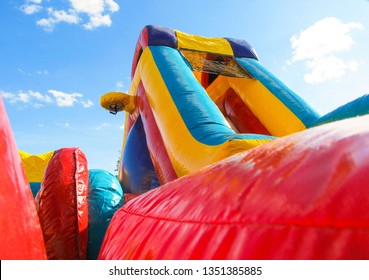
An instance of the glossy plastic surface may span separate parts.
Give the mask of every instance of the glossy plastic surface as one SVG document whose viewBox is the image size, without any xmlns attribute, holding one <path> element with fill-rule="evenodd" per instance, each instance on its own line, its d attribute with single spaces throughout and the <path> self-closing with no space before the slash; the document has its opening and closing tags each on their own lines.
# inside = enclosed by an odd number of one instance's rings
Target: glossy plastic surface
<svg viewBox="0 0 369 280">
<path fill-rule="evenodd" d="M 245 152 L 241 153 L 167 184 L 160 188 L 140 196 L 117 211 L 108 229 L 100 254 L 99 259 L 369 259 L 369 187 L 369 179 L 367 175 L 369 171 L 369 126 L 369 116 L 324 125 L 280 139 Z"/>
<path fill-rule="evenodd" d="M 55 152 L 46 169 L 44 178 L 41 184 L 41 188 L 36 197 L 36 204 L 45 242 L 45 245 L 48 259 L 56 259 L 60 260 L 73 259 L 85 259 L 87 248 L 88 206 L 87 202 L 88 182 L 88 176 L 87 161 L 83 152 L 78 148 L 64 148 Z"/>
<path fill-rule="evenodd" d="M 0 100 L 0 227 L 1 231 L 0 238 L 0 260 L 12 259 L 10 260 L 46 259 L 46 254 L 41 229 L 35 206 L 34 200 L 23 169 L 21 161 L 4 107 L 1 97 Z"/>
</svg>

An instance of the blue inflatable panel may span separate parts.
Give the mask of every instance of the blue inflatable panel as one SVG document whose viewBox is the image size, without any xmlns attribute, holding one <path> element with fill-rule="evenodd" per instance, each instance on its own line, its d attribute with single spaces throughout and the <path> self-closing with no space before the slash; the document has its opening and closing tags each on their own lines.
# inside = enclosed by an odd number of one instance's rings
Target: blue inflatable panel
<svg viewBox="0 0 369 280">
<path fill-rule="evenodd" d="M 88 231 L 88 236 L 87 259 L 93 260 L 97 259 L 104 236 L 108 226 L 114 214 L 124 203 L 123 192 L 119 182 L 116 177 L 107 171 L 96 169 L 91 169 L 89 172 L 89 186 L 87 200 L 88 198 L 88 214 L 89 218 Z"/>
<path fill-rule="evenodd" d="M 147 31 L 147 35 L 148 45 L 151 46 L 158 46 L 162 45 L 171 47 L 172 48 L 177 48 L 178 46 L 178 41 L 174 31 L 168 28 L 159 26 L 151 25 L 147 25 L 149 26 L 146 26 Z"/>
<path fill-rule="evenodd" d="M 348 103 L 343 105 L 318 119 L 312 126 L 316 126 L 345 119 L 364 115 L 369 114 L 369 94 L 360 97 Z"/>
<path fill-rule="evenodd" d="M 130 193 L 141 194 L 160 186 L 159 180 L 157 178 L 147 145 L 145 133 L 141 117 L 138 118 L 132 127 L 127 137 L 127 138 L 123 155 L 122 174 L 121 184 L 123 188 L 124 193 Z"/>
<path fill-rule="evenodd" d="M 255 49 L 246 41 L 241 39 L 229 38 L 225 38 L 230 44 L 231 46 L 235 57 L 242 57 L 251 58 L 257 60 L 258 60 L 258 58 Z"/>
<path fill-rule="evenodd" d="M 40 189 L 41 182 L 30 182 L 30 184 L 29 182 L 32 193 L 33 197 L 35 198 L 37 194 Z"/>
</svg>

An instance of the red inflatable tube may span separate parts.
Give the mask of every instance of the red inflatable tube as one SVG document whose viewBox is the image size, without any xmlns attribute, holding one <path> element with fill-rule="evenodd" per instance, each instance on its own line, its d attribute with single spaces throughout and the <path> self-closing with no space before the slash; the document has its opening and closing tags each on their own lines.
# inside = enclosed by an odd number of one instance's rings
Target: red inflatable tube
<svg viewBox="0 0 369 280">
<path fill-rule="evenodd" d="M 64 148 L 55 152 L 54 156 L 50 161 L 44 175 L 40 190 L 36 197 L 36 204 L 45 242 L 45 245 L 48 259 L 85 259 L 87 250 L 87 237 L 88 215 L 87 193 L 88 189 L 88 171 L 86 158 L 83 152 L 77 148 Z"/>
<path fill-rule="evenodd" d="M 369 116 L 329 124 L 279 139 L 246 152 L 238 154 L 188 176 L 183 177 L 138 197 L 117 211 L 107 231 L 99 255 L 99 259 L 369 259 L 369 151 Z"/>
<path fill-rule="evenodd" d="M 22 166 L 22 164 L 5 110 L 2 100 L 0 99 L 0 223 L 1 227 L 0 242 L 0 260 L 13 260 L 46 259 L 45 249 L 40 225 L 35 206 L 34 200 Z"/>
<path fill-rule="evenodd" d="M 252 112 L 246 105 L 233 89 L 229 89 L 226 94 L 224 100 L 224 110 L 222 113 L 229 118 L 230 118 L 241 134 L 242 133 L 253 133 L 258 134 L 271 135 L 269 132 L 260 121 Z"/>
<path fill-rule="evenodd" d="M 138 87 L 137 92 L 138 102 L 138 106 L 140 109 L 143 123 L 145 130 L 148 148 L 151 156 L 156 173 L 157 178 L 158 178 L 161 185 L 171 181 L 178 178 L 177 174 L 176 174 L 164 144 L 163 139 L 160 132 L 156 122 L 148 99 L 146 93 L 144 86 L 141 81 Z"/>
</svg>

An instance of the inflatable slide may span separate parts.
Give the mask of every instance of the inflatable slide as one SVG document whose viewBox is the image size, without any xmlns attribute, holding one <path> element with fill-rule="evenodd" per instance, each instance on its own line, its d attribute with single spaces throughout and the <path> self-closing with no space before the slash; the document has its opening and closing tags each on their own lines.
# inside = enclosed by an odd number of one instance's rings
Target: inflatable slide
<svg viewBox="0 0 369 280">
<path fill-rule="evenodd" d="M 119 180 L 125 192 L 139 196 L 117 211 L 108 229 L 99 255 L 99 259 L 344 259 L 369 258 L 368 215 L 365 210 L 369 203 L 368 179 L 365 174 L 369 167 L 368 155 L 369 129 L 366 125 L 368 117 L 356 117 L 369 113 L 368 95 L 351 102 L 325 116 L 321 116 L 301 98 L 270 72 L 259 62 L 255 51 L 246 41 L 228 38 L 206 38 L 156 26 L 146 26 L 140 34 L 135 51 L 132 68 L 132 82 L 128 94 L 113 92 L 102 96 L 100 105 L 114 114 L 125 109 L 126 117 L 122 154 L 119 172 Z"/>
<path fill-rule="evenodd" d="M 128 95 L 114 92 L 102 96 L 101 105 L 107 109 L 128 111 L 123 145 L 125 151 L 122 156 L 119 180 L 127 192 L 142 193 L 241 151 L 247 150 L 281 137 L 304 130 L 320 123 L 368 113 L 369 98 L 366 96 L 322 118 L 301 98 L 260 64 L 253 48 L 246 42 L 241 40 L 218 38 L 206 38 L 154 26 L 147 26 L 142 31 L 137 44 L 132 69 L 132 83 Z"/>
</svg>

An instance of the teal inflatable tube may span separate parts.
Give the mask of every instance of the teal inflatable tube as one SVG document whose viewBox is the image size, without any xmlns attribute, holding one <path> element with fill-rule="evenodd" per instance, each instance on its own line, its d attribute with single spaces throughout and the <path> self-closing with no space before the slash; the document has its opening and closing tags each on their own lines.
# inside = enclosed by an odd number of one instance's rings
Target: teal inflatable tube
<svg viewBox="0 0 369 280">
<path fill-rule="evenodd" d="M 123 205 L 124 201 L 123 191 L 116 177 L 110 173 L 106 171 L 98 169 L 91 169 L 89 172 L 88 206 L 88 214 L 89 218 L 88 231 L 88 236 L 87 259 L 92 260 L 96 260 L 98 256 L 103 239 L 108 226 L 115 212 Z"/>
<path fill-rule="evenodd" d="M 318 119 L 312 126 L 316 126 L 345 119 L 364 115 L 369 114 L 369 94 L 367 94 L 354 100 L 348 103 L 343 105 Z"/>
</svg>

